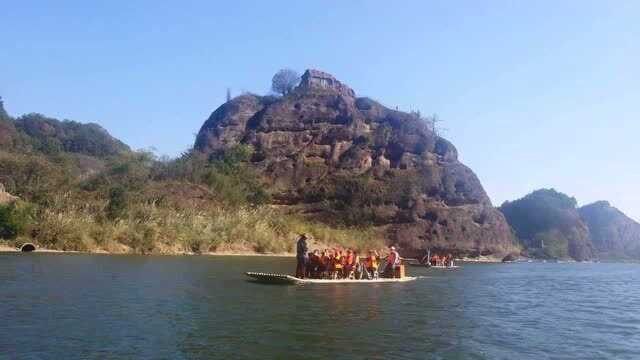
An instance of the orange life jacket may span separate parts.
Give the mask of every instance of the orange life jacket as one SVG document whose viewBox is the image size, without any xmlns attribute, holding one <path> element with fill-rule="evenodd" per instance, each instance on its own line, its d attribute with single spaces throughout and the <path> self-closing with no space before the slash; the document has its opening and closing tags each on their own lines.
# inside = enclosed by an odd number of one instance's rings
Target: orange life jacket
<svg viewBox="0 0 640 360">
<path fill-rule="evenodd" d="M 366 267 L 369 269 L 374 269 L 378 267 L 378 260 L 376 256 L 374 255 L 372 256 L 368 256 L 366 259 Z"/>
<path fill-rule="evenodd" d="M 336 270 L 341 269 L 342 269 L 343 265 L 342 264 L 342 256 L 338 255 L 337 254 L 334 258 L 334 267 Z"/>
<path fill-rule="evenodd" d="M 346 260 L 345 264 L 348 265 L 353 265 L 355 261 L 354 262 L 355 258 L 352 253 L 351 255 L 346 255 Z"/>
<path fill-rule="evenodd" d="M 328 264 L 329 258 L 326 256 L 320 256 L 318 262 L 320 266 L 326 266 Z"/>
</svg>

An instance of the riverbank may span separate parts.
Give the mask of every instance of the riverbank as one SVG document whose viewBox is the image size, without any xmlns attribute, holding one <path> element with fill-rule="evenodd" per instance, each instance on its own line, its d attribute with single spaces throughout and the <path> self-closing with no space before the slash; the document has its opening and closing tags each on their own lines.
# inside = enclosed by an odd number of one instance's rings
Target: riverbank
<svg viewBox="0 0 640 360">
<path fill-rule="evenodd" d="M 196 253 L 187 251 L 171 251 L 155 252 L 144 255 L 159 256 L 225 256 L 246 257 L 250 256 L 257 257 L 295 257 L 295 253 L 288 252 L 274 253 L 263 253 L 253 252 L 245 249 L 237 250 L 226 249 L 221 251 Z M 38 247 L 34 252 L 41 253 L 74 254 L 88 254 L 111 255 L 142 255 L 133 251 L 109 251 L 102 249 L 97 249 L 89 251 L 63 250 Z M 476 263 L 499 263 L 502 261 L 498 258 L 487 256 L 483 256 L 478 258 L 471 258 L 465 257 L 460 259 L 456 259 L 457 262 Z M 0 252 L 10 253 L 21 252 L 21 249 L 4 244 L 0 244 Z M 332 248 L 336 246 L 320 245 L 322 246 L 314 246 L 311 248 Z"/>
<path fill-rule="evenodd" d="M 236 256 L 240 257 L 245 256 L 268 257 L 295 257 L 295 253 L 291 252 L 283 252 L 263 253 L 252 251 L 248 246 L 236 246 L 232 247 L 228 246 L 217 251 L 199 252 L 186 251 L 177 246 L 170 246 L 158 247 L 153 252 L 142 254 L 136 252 L 131 248 L 118 243 L 118 246 L 111 246 L 107 248 L 95 248 L 91 250 L 82 251 L 53 249 L 44 247 L 36 247 L 35 252 L 41 253 L 80 254 L 124 255 L 180 256 Z M 476 258 L 466 257 L 455 259 L 456 262 L 471 263 L 502 263 L 501 258 L 489 256 L 481 256 Z M 344 246 L 335 244 L 329 245 L 324 243 L 311 241 L 309 244 L 310 249 L 344 248 Z M 6 243 L 0 243 L 0 252 L 21 252 L 20 248 L 14 247 Z"/>
<path fill-rule="evenodd" d="M 495 257 L 491 256 L 481 256 L 474 258 L 468 257 L 464 257 L 460 259 L 457 259 L 457 261 L 472 263 L 500 263 L 502 262 L 502 258 Z"/>
<path fill-rule="evenodd" d="M 78 251 L 67 251 L 52 249 L 42 248 L 38 248 L 37 250 L 38 252 L 53 253 L 78 253 Z M 20 248 L 16 248 L 8 245 L 0 244 L 0 252 L 21 252 Z"/>
<path fill-rule="evenodd" d="M 245 251 L 229 252 L 231 251 L 209 252 L 198 253 L 182 251 L 183 252 L 169 252 L 145 254 L 145 255 L 176 256 L 182 255 L 187 256 L 247 256 L 270 257 L 295 257 L 295 254 L 291 253 L 261 253 Z M 141 255 L 134 252 L 110 252 L 102 249 L 98 249 L 91 251 L 63 250 L 43 248 L 38 247 L 34 252 L 41 253 L 77 254 L 91 254 L 114 255 Z M 0 253 L 14 253 L 21 252 L 20 248 L 16 248 L 8 245 L 0 244 Z"/>
</svg>

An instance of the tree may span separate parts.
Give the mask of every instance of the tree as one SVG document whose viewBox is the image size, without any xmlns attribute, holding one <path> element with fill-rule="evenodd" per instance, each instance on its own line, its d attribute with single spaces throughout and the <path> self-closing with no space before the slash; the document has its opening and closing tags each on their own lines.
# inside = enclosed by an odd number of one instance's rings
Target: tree
<svg viewBox="0 0 640 360">
<path fill-rule="evenodd" d="M 411 114 L 425 125 L 427 130 L 432 133 L 434 137 L 442 136 L 440 135 L 446 130 L 439 125 L 442 121 L 437 114 L 433 114 L 429 116 L 423 116 L 420 110 L 411 110 L 410 113 Z"/>
<path fill-rule="evenodd" d="M 7 120 L 9 119 L 9 115 L 8 114 L 5 110 L 4 107 L 4 103 L 2 98 L 0 95 L 0 120 Z"/>
<path fill-rule="evenodd" d="M 124 218 L 126 216 L 128 208 L 128 195 L 127 191 L 124 187 L 120 186 L 116 186 L 111 189 L 109 195 L 109 202 L 105 210 L 107 217 L 111 220 L 115 220 Z"/>
<path fill-rule="evenodd" d="M 9 204 L 0 205 L 0 238 L 10 240 L 15 239 L 18 235 L 22 233 L 29 223 L 31 216 L 31 209 L 27 206 L 19 205 L 18 202 L 14 202 Z"/>
<path fill-rule="evenodd" d="M 300 75 L 295 71 L 291 69 L 286 68 L 280 70 L 273 76 L 272 81 L 272 89 L 273 91 L 282 95 L 286 95 L 291 92 L 300 81 Z"/>
</svg>

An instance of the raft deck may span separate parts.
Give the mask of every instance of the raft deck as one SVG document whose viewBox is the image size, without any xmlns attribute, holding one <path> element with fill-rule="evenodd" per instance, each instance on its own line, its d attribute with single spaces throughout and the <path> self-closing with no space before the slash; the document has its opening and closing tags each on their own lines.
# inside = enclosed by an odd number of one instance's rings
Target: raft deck
<svg viewBox="0 0 640 360">
<path fill-rule="evenodd" d="M 422 267 L 430 269 L 441 269 L 439 270 L 456 269 L 461 267 L 457 265 L 449 266 L 443 266 L 439 265 L 435 266 L 426 264 L 416 263 L 410 263 L 407 265 L 415 267 Z"/>
<path fill-rule="evenodd" d="M 389 278 L 381 278 L 369 280 L 365 279 L 361 280 L 349 279 L 302 279 L 290 275 L 265 273 L 249 272 L 245 274 L 258 282 L 274 284 L 291 284 L 289 285 L 297 284 L 365 284 L 388 283 L 409 282 L 417 279 L 417 277 Z"/>
</svg>

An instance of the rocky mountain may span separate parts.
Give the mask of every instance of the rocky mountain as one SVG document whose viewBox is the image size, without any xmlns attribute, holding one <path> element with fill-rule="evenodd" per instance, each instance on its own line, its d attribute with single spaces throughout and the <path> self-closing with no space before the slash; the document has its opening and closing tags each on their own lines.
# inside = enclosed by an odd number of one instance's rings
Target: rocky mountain
<svg viewBox="0 0 640 360">
<path fill-rule="evenodd" d="M 503 254 L 514 250 L 513 237 L 504 216 L 494 208 L 475 174 L 458 160 L 457 150 L 450 142 L 436 134 L 431 123 L 418 115 L 392 110 L 369 98 L 356 96 L 353 90 L 329 74 L 315 70 L 307 70 L 295 90 L 283 97 L 244 95 L 232 99 L 215 110 L 199 131 L 194 149 L 215 159 L 231 149 L 244 146 L 252 148 L 251 164 L 272 194 L 273 203 L 284 209 L 332 224 L 358 225 L 371 224 L 384 231 L 388 243 L 400 244 L 406 256 L 421 254 L 426 248 L 454 251 L 459 254 Z"/>
<path fill-rule="evenodd" d="M 605 201 L 601 201 L 581 207 L 578 211 L 581 217 L 588 227 L 591 235 L 591 239 L 597 251 L 600 258 L 607 259 L 640 259 L 640 224 L 628 217 L 623 213 Z"/>
<path fill-rule="evenodd" d="M 538 257 L 561 258 L 570 257 L 579 261 L 592 259 L 597 256 L 596 252 L 592 243 L 589 229 L 581 217 L 576 207 L 577 203 L 575 199 L 552 189 L 542 189 L 533 192 L 520 199 L 505 203 L 499 208 L 505 216 L 508 222 L 515 232 L 517 237 L 522 241 L 527 248 L 530 256 Z"/>
</svg>

